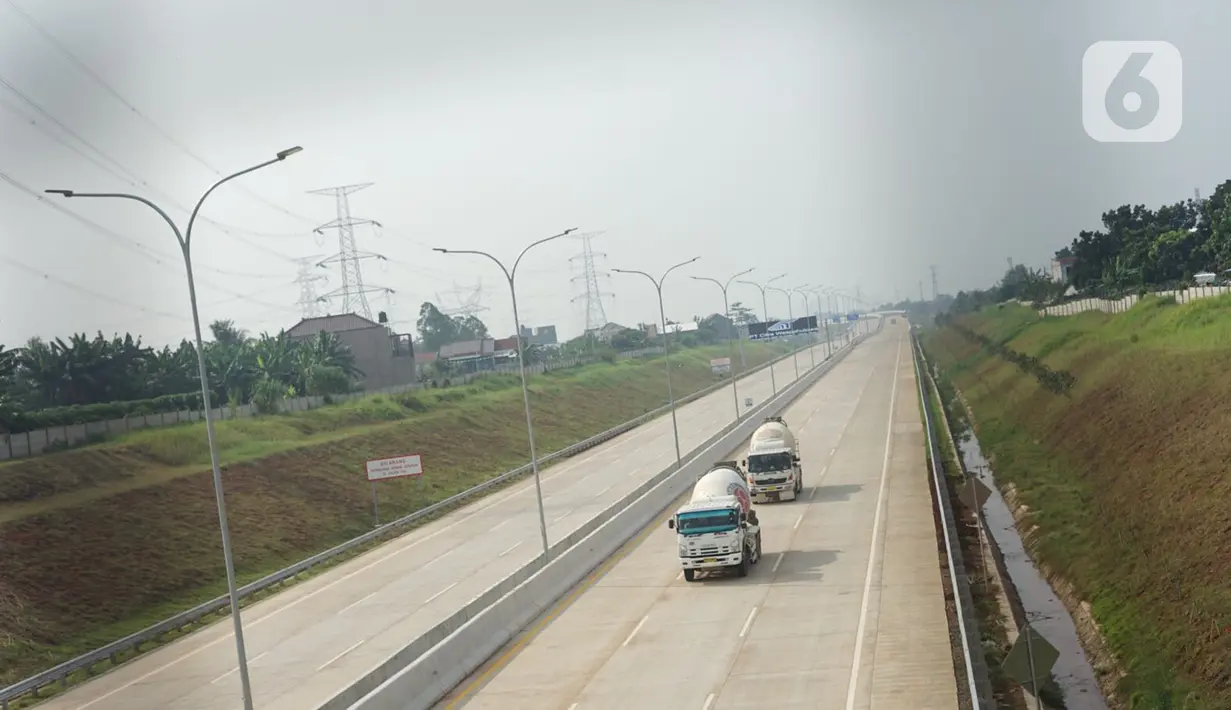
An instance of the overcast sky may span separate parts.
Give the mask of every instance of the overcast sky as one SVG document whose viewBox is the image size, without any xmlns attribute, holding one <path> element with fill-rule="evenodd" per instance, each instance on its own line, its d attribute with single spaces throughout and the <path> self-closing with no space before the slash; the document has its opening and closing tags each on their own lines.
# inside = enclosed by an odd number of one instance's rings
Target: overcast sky
<svg viewBox="0 0 1231 710">
<path fill-rule="evenodd" d="M 989 285 L 1009 260 L 1040 267 L 1081 229 L 1096 227 L 1101 211 L 1125 202 L 1155 204 L 1183 199 L 1230 176 L 1225 34 L 1231 5 L 1218 0 L 985 3 L 953 0 L 794 0 L 454 1 L 12 0 L 55 41 L 0 0 L 0 344 L 19 345 L 32 335 L 130 331 L 159 346 L 191 333 L 183 267 L 172 234 L 158 216 L 135 202 L 31 197 L 46 188 L 137 192 L 163 205 L 178 222 L 212 180 L 302 144 L 304 153 L 220 188 L 207 203 L 192 242 L 203 320 L 230 318 L 252 332 L 290 327 L 301 317 L 295 258 L 323 259 L 339 250 L 336 230 L 315 236 L 311 228 L 336 218 L 334 200 L 307 190 L 374 182 L 350 198 L 352 215 L 384 224 L 355 228 L 360 250 L 388 257 L 361 263 L 366 283 L 372 308 L 409 331 L 424 299 L 454 305 L 482 280 L 482 316 L 497 336 L 513 332 L 509 293 L 496 266 L 478 257 L 437 255 L 429 247 L 485 249 L 511 261 L 525 244 L 571 227 L 593 234 L 600 267 L 661 271 L 696 255 L 702 260 L 673 273 L 665 288 L 667 318 L 685 320 L 722 309 L 719 289 L 685 274 L 724 278 L 747 267 L 762 279 L 788 271 L 780 285 L 818 284 L 860 292 L 873 303 L 931 291 L 928 264 L 936 264 L 941 292 Z M 1099 144 L 1084 134 L 1081 117 L 1081 58 L 1091 41 L 1158 38 L 1176 44 L 1184 58 L 1184 123 L 1176 139 L 1162 144 Z M 523 323 L 556 324 L 565 337 L 584 327 L 577 239 L 560 239 L 530 251 L 517 278 Z M 599 276 L 607 319 L 629 325 L 658 318 L 653 289 L 644 278 L 611 273 Z M 314 284 L 320 296 L 342 287 L 336 263 Z M 735 285 L 731 297 L 761 307 L 756 289 Z M 785 297 L 770 293 L 770 311 L 785 316 Z"/>
</svg>

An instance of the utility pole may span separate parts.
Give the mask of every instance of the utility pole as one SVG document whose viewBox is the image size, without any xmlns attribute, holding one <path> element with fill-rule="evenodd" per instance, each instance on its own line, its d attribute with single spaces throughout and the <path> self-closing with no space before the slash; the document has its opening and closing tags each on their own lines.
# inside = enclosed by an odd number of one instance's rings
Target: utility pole
<svg viewBox="0 0 1231 710">
<path fill-rule="evenodd" d="M 309 194 L 331 195 L 335 197 L 337 214 L 336 219 L 318 227 L 313 231 L 322 235 L 326 229 L 337 229 L 339 236 L 339 249 L 336 254 L 318 263 L 319 268 L 327 268 L 326 264 L 337 262 L 340 266 L 342 284 L 340 288 L 318 299 L 325 302 L 337 294 L 342 297 L 342 313 L 356 313 L 370 320 L 373 315 L 366 294 L 374 292 L 394 293 L 392 289 L 380 287 L 370 288 L 365 287 L 359 261 L 366 259 L 388 260 L 383 255 L 361 252 L 357 248 L 354 230 L 355 226 L 367 224 L 381 226 L 379 222 L 367 219 L 358 219 L 351 216 L 348 195 L 373 185 L 373 183 L 364 183 L 309 191 Z"/>
<path fill-rule="evenodd" d="M 929 268 L 931 273 L 932 287 L 932 294 L 934 302 L 938 297 L 939 292 L 938 287 L 937 269 L 936 265 L 931 265 Z"/>
<path fill-rule="evenodd" d="M 919 284 L 919 294 L 921 303 L 925 302 L 923 286 L 922 280 L 920 280 L 918 286 Z"/>
</svg>

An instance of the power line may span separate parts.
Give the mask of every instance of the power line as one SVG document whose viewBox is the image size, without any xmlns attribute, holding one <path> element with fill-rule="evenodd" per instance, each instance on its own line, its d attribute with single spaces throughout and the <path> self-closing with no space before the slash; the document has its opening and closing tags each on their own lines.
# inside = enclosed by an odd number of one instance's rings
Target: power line
<svg viewBox="0 0 1231 710">
<path fill-rule="evenodd" d="M 317 299 L 325 302 L 338 295 L 342 296 L 342 313 L 358 313 L 369 320 L 373 317 L 367 297 L 367 293 L 382 292 L 392 295 L 393 289 L 381 287 L 367 288 L 364 284 L 360 261 L 368 259 L 386 260 L 382 255 L 358 250 L 354 230 L 355 226 L 369 224 L 380 226 L 377 221 L 352 217 L 349 204 L 349 195 L 372 185 L 374 183 L 363 183 L 309 191 L 309 194 L 332 195 L 336 200 L 337 218 L 314 229 L 319 234 L 328 229 L 337 229 L 339 236 L 339 249 L 336 254 L 318 263 L 321 267 L 334 262 L 339 264 L 342 280 L 341 287 Z"/>
<path fill-rule="evenodd" d="M 467 295 L 463 295 L 463 289 L 454 284 L 454 288 L 446 293 L 452 295 L 457 302 L 457 306 L 449 307 L 445 306 L 439 292 L 435 293 L 439 311 L 445 315 L 466 317 L 475 315 L 489 308 L 481 303 L 483 288 L 481 278 Z"/>
<path fill-rule="evenodd" d="M 114 304 L 133 309 L 151 315 L 180 321 L 184 320 L 184 314 L 174 314 L 167 312 L 148 308 L 99 292 L 83 287 L 51 275 L 16 260 L 6 255 L 0 255 L 0 260 L 17 269 L 87 295 L 91 297 L 108 301 Z"/>
<path fill-rule="evenodd" d="M 54 35 L 40 24 L 13 0 L 4 0 L 28 24 L 47 41 L 55 47 L 85 74 L 170 143 L 190 158 L 220 178 L 225 174 L 177 140 L 157 123 L 126 99 L 112 86 L 73 53 Z M 314 223 L 313 219 L 296 213 L 274 203 L 241 185 L 234 186 L 271 208 L 307 223 Z"/>
<path fill-rule="evenodd" d="M 601 290 L 598 281 L 600 274 L 596 267 L 596 257 L 606 257 L 605 253 L 593 251 L 592 238 L 599 236 L 605 232 L 591 232 L 570 237 L 582 240 L 583 247 L 582 253 L 570 258 L 570 263 L 580 261 L 582 265 L 580 274 L 573 277 L 570 281 L 583 283 L 584 293 L 571 299 L 571 302 L 584 301 L 585 313 L 585 332 L 589 333 L 607 324 L 607 319 L 602 299 L 613 294 Z M 602 276 L 609 278 L 609 274 L 603 271 Z"/>
</svg>

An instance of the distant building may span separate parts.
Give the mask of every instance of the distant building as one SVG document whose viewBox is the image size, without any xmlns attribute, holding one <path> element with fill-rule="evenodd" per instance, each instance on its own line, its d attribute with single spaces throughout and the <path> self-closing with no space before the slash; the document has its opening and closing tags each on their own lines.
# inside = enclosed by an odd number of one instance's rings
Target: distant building
<svg viewBox="0 0 1231 710">
<path fill-rule="evenodd" d="M 463 341 L 442 346 L 438 357 L 458 367 L 463 372 L 468 373 L 494 369 L 497 365 L 516 363 L 516 339 L 512 337 L 498 340 L 489 338 L 478 340 Z"/>
<path fill-rule="evenodd" d="M 557 339 L 556 326 L 551 325 L 532 328 L 523 325 L 520 330 L 521 337 L 525 339 L 528 344 L 540 346 L 556 346 L 559 344 Z"/>
<path fill-rule="evenodd" d="M 628 329 L 627 327 L 613 322 L 609 322 L 601 327 L 591 331 L 598 341 L 608 343 L 618 334 Z"/>
<path fill-rule="evenodd" d="M 1069 283 L 1071 279 L 1071 270 L 1078 260 L 1073 256 L 1065 256 L 1067 257 L 1053 258 L 1051 261 L 1052 280 L 1057 283 Z"/>
<path fill-rule="evenodd" d="M 413 383 L 416 378 L 416 364 L 411 335 L 396 333 L 389 327 L 355 314 L 351 313 L 304 319 L 286 331 L 292 340 L 303 341 L 314 339 L 319 331 L 331 332 L 341 343 L 349 348 L 354 357 L 355 367 L 363 373 L 360 377 L 360 386 L 368 391 L 392 386 Z"/>
</svg>

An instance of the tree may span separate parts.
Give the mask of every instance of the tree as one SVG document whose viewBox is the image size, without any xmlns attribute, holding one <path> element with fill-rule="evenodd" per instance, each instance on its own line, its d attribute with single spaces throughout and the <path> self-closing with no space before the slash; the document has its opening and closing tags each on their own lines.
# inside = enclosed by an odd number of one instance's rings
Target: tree
<svg viewBox="0 0 1231 710">
<path fill-rule="evenodd" d="M 482 321 L 475 316 L 471 315 L 465 316 L 457 316 L 453 317 L 455 340 L 451 342 L 486 339 L 490 337 L 487 327 Z"/>
<path fill-rule="evenodd" d="M 736 324 L 743 325 L 758 322 L 758 320 L 751 309 L 745 306 L 739 301 L 732 303 L 729 306 L 732 319 Z"/>
<path fill-rule="evenodd" d="M 456 321 L 442 313 L 436 305 L 426 301 L 421 305 L 417 323 L 417 327 L 425 352 L 438 352 L 442 346 L 456 341 L 458 326 Z"/>
</svg>

